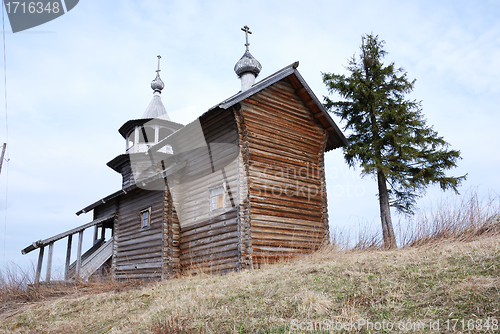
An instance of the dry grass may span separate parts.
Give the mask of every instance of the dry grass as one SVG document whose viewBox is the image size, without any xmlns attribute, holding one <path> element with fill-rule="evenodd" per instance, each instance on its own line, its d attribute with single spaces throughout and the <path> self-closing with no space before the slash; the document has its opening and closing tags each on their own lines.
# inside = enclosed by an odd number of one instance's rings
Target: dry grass
<svg viewBox="0 0 500 334">
<path fill-rule="evenodd" d="M 500 320 L 500 242 L 495 220 L 488 220 L 495 208 L 494 202 L 466 201 L 458 206 L 459 212 L 438 210 L 425 216 L 429 225 L 409 230 L 402 249 L 382 251 L 368 234 L 352 250 L 337 246 L 327 246 L 315 253 L 272 265 L 264 265 L 261 269 L 218 275 L 210 275 L 200 271 L 197 275 L 137 286 L 138 283 L 109 281 L 91 283 L 83 286 L 65 286 L 61 295 L 44 295 L 41 291 L 15 312 L 0 314 L 0 333 L 249 333 L 294 333 L 293 321 L 317 324 L 322 321 L 357 323 L 361 318 L 372 322 L 411 323 L 421 321 L 428 327 L 430 321 L 493 319 Z M 355 332 L 369 333 L 365 328 L 358 328 Z M 430 332 L 427 328 L 411 332 Z M 439 218 L 443 221 L 439 229 Z M 448 332 L 442 328 L 439 332 Z"/>
<path fill-rule="evenodd" d="M 490 318 L 500 319 L 500 265 L 500 243 L 496 236 L 480 238 L 472 242 L 452 242 L 388 251 L 339 251 L 329 247 L 290 262 L 266 266 L 259 270 L 247 271 L 220 276 L 203 274 L 150 284 L 141 288 L 118 292 L 110 291 L 93 294 L 77 293 L 54 299 L 40 300 L 24 307 L 20 313 L 5 318 L 0 328 L 0 332 L 37 333 L 138 333 L 288 333 L 293 320 L 304 321 L 322 321 L 326 319 L 345 322 L 366 319 L 373 321 L 423 321 L 427 323 L 431 320 Z"/>
<path fill-rule="evenodd" d="M 444 241 L 471 241 L 484 235 L 500 234 L 500 195 L 492 194 L 486 198 L 479 198 L 476 189 L 471 188 L 462 195 L 451 195 L 443 198 L 431 207 L 423 210 L 418 210 L 414 216 L 403 216 L 394 226 L 397 242 L 400 248 L 409 247 L 416 247 Z M 380 232 L 380 222 L 376 221 L 369 224 L 365 222 L 360 222 L 350 230 L 334 229 L 331 233 L 332 243 L 344 250 L 374 250 L 383 248 L 382 234 Z"/>
<path fill-rule="evenodd" d="M 486 198 L 480 199 L 475 189 L 471 189 L 463 195 L 444 198 L 431 208 L 424 211 L 419 211 L 415 216 L 408 220 L 405 229 L 401 228 L 402 224 L 399 224 L 399 243 L 406 247 L 413 247 L 445 240 L 470 241 L 484 234 L 495 234 L 500 232 L 499 226 L 500 218 L 500 197 L 497 195 Z"/>
<path fill-rule="evenodd" d="M 146 282 L 135 281 L 131 280 L 127 281 L 118 281 L 114 280 L 109 276 L 103 279 L 84 283 L 80 282 L 74 282 L 70 283 L 56 280 L 54 280 L 49 284 L 42 282 L 36 285 L 34 283 L 35 271 L 33 263 L 27 271 L 14 263 L 9 263 L 0 270 L 0 320 L 6 318 L 10 317 L 21 312 L 23 308 L 33 303 L 42 303 L 59 298 L 69 296 L 73 297 L 87 295 L 93 295 L 105 292 L 120 292 L 144 287 Z"/>
</svg>

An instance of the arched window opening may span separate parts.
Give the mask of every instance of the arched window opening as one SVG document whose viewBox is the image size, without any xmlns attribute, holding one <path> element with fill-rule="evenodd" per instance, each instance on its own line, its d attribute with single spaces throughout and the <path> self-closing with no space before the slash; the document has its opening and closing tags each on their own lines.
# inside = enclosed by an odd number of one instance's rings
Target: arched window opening
<svg viewBox="0 0 500 334">
<path fill-rule="evenodd" d="M 139 143 L 154 143 L 155 141 L 155 129 L 151 127 L 147 126 L 143 127 L 141 127 L 138 129 L 139 133 Z"/>
</svg>

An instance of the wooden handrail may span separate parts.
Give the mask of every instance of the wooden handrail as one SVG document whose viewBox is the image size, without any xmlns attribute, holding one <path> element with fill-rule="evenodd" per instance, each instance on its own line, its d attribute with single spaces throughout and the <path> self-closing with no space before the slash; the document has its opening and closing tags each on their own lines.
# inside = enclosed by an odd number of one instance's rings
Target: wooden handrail
<svg viewBox="0 0 500 334">
<path fill-rule="evenodd" d="M 93 221 L 80 226 L 52 237 L 44 240 L 39 240 L 35 242 L 31 245 L 23 249 L 21 252 L 24 255 L 38 248 L 44 247 L 56 241 L 66 237 L 80 232 L 90 227 L 104 223 L 115 218 L 115 215 L 110 215 L 105 217 L 97 219 Z"/>
</svg>

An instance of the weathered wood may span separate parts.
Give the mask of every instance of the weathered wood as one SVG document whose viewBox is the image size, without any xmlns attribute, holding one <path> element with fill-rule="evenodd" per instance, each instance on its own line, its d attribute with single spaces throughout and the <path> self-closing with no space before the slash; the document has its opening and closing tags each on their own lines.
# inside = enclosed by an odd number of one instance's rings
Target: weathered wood
<svg viewBox="0 0 500 334">
<path fill-rule="evenodd" d="M 111 258 L 113 250 L 113 238 L 105 242 L 100 238 L 92 247 L 81 256 L 81 260 L 79 264 L 75 261 L 70 267 L 70 275 L 73 274 L 76 280 L 81 280 L 85 281 L 101 267 L 105 262 Z M 76 274 L 78 265 L 80 265 L 80 269 L 78 274 Z"/>
<path fill-rule="evenodd" d="M 101 224 L 107 221 L 113 220 L 115 215 L 111 215 L 105 217 L 94 220 L 93 221 L 75 228 L 62 233 L 52 237 L 44 240 L 40 240 L 36 242 L 22 250 L 23 255 L 28 253 L 32 251 L 37 248 L 42 247 L 66 237 L 69 235 L 75 234 L 95 225 Z"/>
<path fill-rule="evenodd" d="M 161 268 L 150 268 L 134 269 L 135 265 L 151 261 L 162 262 L 163 238 L 162 234 L 163 226 L 163 211 L 164 191 L 152 191 L 140 189 L 136 189 L 121 197 L 120 201 L 117 208 L 117 218 L 114 228 L 114 239 L 113 272 L 114 277 L 119 278 L 126 276 L 132 279 L 143 277 L 140 275 L 149 275 L 148 277 L 161 278 Z M 151 207 L 151 224 L 147 227 L 142 227 L 139 211 L 149 208 L 147 207 Z"/>
<path fill-rule="evenodd" d="M 78 238 L 77 255 L 76 264 L 75 277 L 78 281 L 81 277 L 80 274 L 81 270 L 82 256 L 82 251 L 83 235 L 83 231 L 82 229 L 79 233 Z"/>
<path fill-rule="evenodd" d="M 195 258 L 185 259 L 187 260 L 182 260 L 182 256 L 180 262 L 182 267 L 206 263 L 229 258 L 233 258 L 235 263 L 237 263 L 238 252 L 237 245 L 234 245 L 232 250 L 226 252 L 222 252 L 214 254 L 210 254 L 199 256 Z"/>
<path fill-rule="evenodd" d="M 124 266 L 117 265 L 117 270 L 122 271 L 134 270 L 139 269 L 161 269 L 162 265 L 161 261 L 161 257 L 159 260 L 160 261 L 147 263 L 148 262 L 141 262 L 136 264 L 128 265 L 122 265 Z"/>
<path fill-rule="evenodd" d="M 72 242 L 72 235 L 69 235 L 68 238 L 67 248 L 65 264 L 65 273 L 64 280 L 67 281 L 70 279 L 70 270 L 69 268 L 70 266 Z"/>
<path fill-rule="evenodd" d="M 51 276 L 52 265 L 53 253 L 53 249 L 54 243 L 50 243 L 49 245 L 49 249 L 48 253 L 46 271 L 46 282 L 50 282 Z"/>
<path fill-rule="evenodd" d="M 207 238 L 212 238 L 219 235 L 228 233 L 237 230 L 237 221 L 235 218 L 230 225 L 222 227 L 223 228 L 214 229 L 210 229 L 205 232 L 198 232 L 187 236 L 181 235 L 180 241 L 181 245 L 181 250 L 182 248 L 182 244 L 188 242 L 189 242 L 200 239 Z"/>
<path fill-rule="evenodd" d="M 317 249 L 323 240 L 325 234 L 324 215 L 324 184 L 322 178 L 324 174 L 324 165 L 321 160 L 325 149 L 322 142 L 324 135 L 324 127 L 314 114 L 320 111 L 312 99 L 297 80 L 295 87 L 287 79 L 282 81 L 242 102 L 241 110 L 248 133 L 250 134 L 248 148 L 249 162 L 248 183 L 250 206 L 253 263 L 258 265 L 280 257 L 284 257 Z"/>
<path fill-rule="evenodd" d="M 202 239 L 197 239 L 193 241 L 189 242 L 184 242 L 180 245 L 180 249 L 188 252 L 197 249 L 205 249 L 214 246 L 215 248 L 215 244 L 220 241 L 226 241 L 239 236 L 239 232 L 235 228 L 234 232 L 225 233 L 217 235 Z"/>
<path fill-rule="evenodd" d="M 35 276 L 35 284 L 38 284 L 40 280 L 40 276 L 43 262 L 44 248 L 44 246 L 41 246 L 39 252 L 38 261 Z"/>
</svg>

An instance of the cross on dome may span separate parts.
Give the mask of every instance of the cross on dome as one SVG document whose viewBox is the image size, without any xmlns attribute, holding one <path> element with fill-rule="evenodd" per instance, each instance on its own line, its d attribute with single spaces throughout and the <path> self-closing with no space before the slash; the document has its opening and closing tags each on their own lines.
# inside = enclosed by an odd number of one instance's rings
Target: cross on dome
<svg viewBox="0 0 500 334">
<path fill-rule="evenodd" d="M 245 25 L 241 30 L 245 32 L 246 44 L 245 43 L 246 49 L 246 51 L 250 51 L 249 50 L 248 46 L 250 45 L 248 41 L 248 34 L 252 34 L 252 32 L 248 29 L 250 29 L 249 27 Z"/>
</svg>

